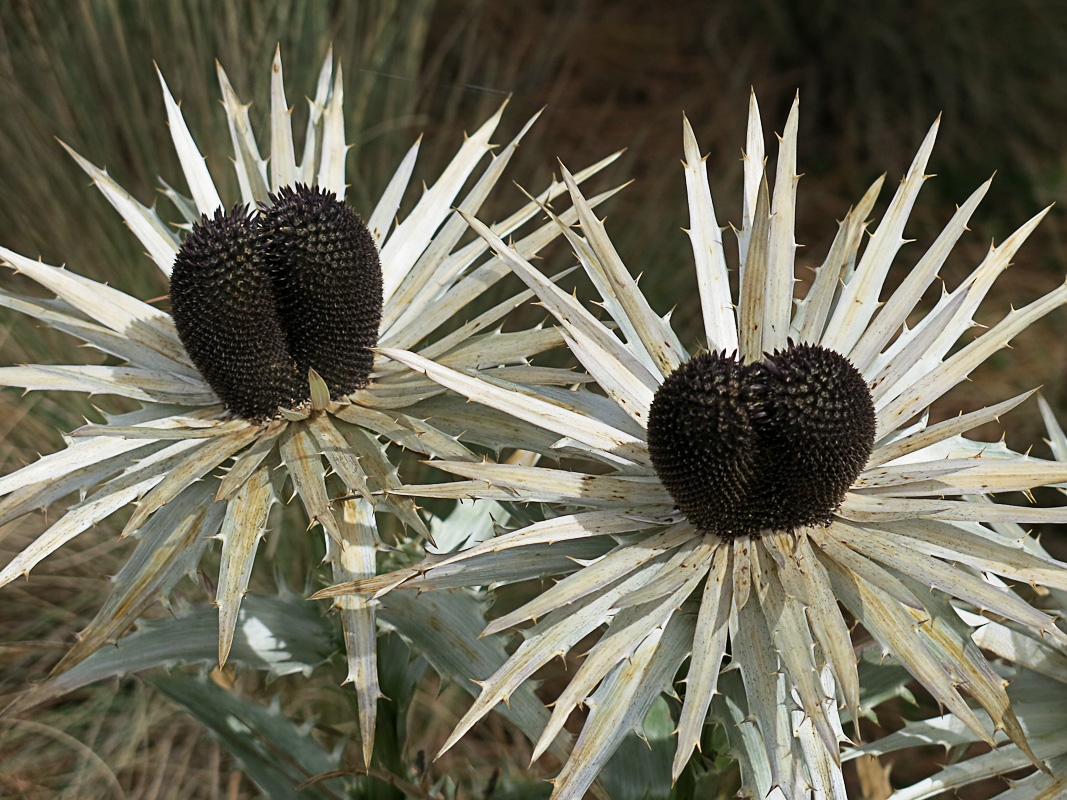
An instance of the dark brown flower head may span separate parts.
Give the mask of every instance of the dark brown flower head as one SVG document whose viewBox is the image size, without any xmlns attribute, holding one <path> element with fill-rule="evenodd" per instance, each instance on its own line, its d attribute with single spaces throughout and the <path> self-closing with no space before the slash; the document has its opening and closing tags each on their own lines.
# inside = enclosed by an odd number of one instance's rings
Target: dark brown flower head
<svg viewBox="0 0 1067 800">
<path fill-rule="evenodd" d="M 786 350 L 767 355 L 760 361 L 742 365 L 734 356 L 712 353 L 697 356 L 670 373 L 658 390 L 649 413 L 648 442 L 655 470 L 681 511 L 701 530 L 728 538 L 755 534 L 764 529 L 791 530 L 804 525 L 827 524 L 869 458 L 874 443 L 875 417 L 872 399 L 862 376 L 843 356 L 819 346 L 791 344 Z"/>
<path fill-rule="evenodd" d="M 375 241 L 360 217 L 325 190 L 297 184 L 295 188 L 283 188 L 262 207 L 259 221 L 261 238 L 265 246 L 265 265 L 273 285 L 279 321 L 286 335 L 289 350 L 303 375 L 313 367 L 330 389 L 334 400 L 366 385 L 370 373 L 382 312 L 382 275 Z"/>
<path fill-rule="evenodd" d="M 180 337 L 196 368 L 228 408 L 246 419 L 260 421 L 274 416 L 280 407 L 294 407 L 309 399 L 308 369 L 313 367 L 327 384 L 334 400 L 368 384 L 382 311 L 382 276 L 375 242 L 360 218 L 324 189 L 299 185 L 281 190 L 253 216 L 246 206 L 237 206 L 227 215 L 220 208 L 213 219 L 205 216 L 194 227 L 177 256 L 171 278 L 172 313 Z"/>
<path fill-rule="evenodd" d="M 281 406 L 291 407 L 309 396 L 306 370 L 302 377 L 288 349 L 285 336 L 276 313 L 274 295 L 269 277 L 263 269 L 263 245 L 255 218 L 250 216 L 247 206 L 238 205 L 228 215 L 220 208 L 212 219 L 204 215 L 187 238 L 177 256 L 172 270 L 170 293 L 173 318 L 180 338 L 196 368 L 226 406 L 244 418 L 258 420 L 273 416 Z"/>
</svg>

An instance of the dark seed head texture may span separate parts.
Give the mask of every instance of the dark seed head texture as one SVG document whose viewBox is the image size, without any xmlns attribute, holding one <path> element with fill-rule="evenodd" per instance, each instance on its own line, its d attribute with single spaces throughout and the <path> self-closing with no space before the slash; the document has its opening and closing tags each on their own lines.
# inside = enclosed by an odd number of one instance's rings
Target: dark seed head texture
<svg viewBox="0 0 1067 800">
<path fill-rule="evenodd" d="M 382 275 L 375 242 L 360 217 L 324 190 L 299 184 L 281 189 L 252 216 L 246 206 L 236 206 L 227 216 L 222 209 L 196 224 L 177 255 L 171 278 L 172 313 L 179 336 L 195 366 L 227 407 L 244 418 L 260 422 L 309 399 L 308 368 L 315 368 L 336 400 L 367 384 L 382 311 Z"/>
<path fill-rule="evenodd" d="M 791 345 L 748 365 L 721 353 L 701 354 L 671 372 L 657 391 L 649 413 L 648 440 L 653 467 L 682 512 L 702 531 L 728 538 L 757 534 L 763 529 L 790 530 L 807 525 L 826 524 L 865 465 L 874 445 L 875 413 L 868 387 L 859 372 L 841 355 L 816 345 Z"/>
<path fill-rule="evenodd" d="M 229 215 L 218 209 L 213 220 L 205 215 L 193 229 L 178 254 L 172 270 L 170 292 L 173 318 L 180 338 L 195 366 L 226 406 L 241 416 L 255 421 L 274 415 L 280 406 L 291 407 L 308 395 L 306 372 L 302 378 L 286 344 L 286 338 L 275 311 L 274 294 L 268 274 L 263 270 L 263 246 L 256 223 L 245 206 L 236 206 Z"/>
<path fill-rule="evenodd" d="M 366 385 L 371 370 L 382 310 L 382 276 L 376 246 L 371 234 L 357 214 L 338 201 L 331 192 L 298 184 L 295 190 L 287 187 L 270 196 L 270 206 L 263 206 L 260 218 L 260 236 L 265 245 L 265 265 L 274 289 L 278 317 L 290 351 L 303 376 L 313 367 L 330 389 L 334 400 Z"/>
</svg>

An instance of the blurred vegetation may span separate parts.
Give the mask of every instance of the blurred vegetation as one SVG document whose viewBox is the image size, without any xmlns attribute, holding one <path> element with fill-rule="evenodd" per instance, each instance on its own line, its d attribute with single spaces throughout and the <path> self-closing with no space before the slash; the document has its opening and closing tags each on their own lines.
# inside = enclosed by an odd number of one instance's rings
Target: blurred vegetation
<svg viewBox="0 0 1067 800">
<path fill-rule="evenodd" d="M 514 160 L 510 176 L 524 186 L 539 185 L 554 171 L 556 158 L 581 167 L 619 148 L 629 148 L 614 176 L 637 179 L 608 209 L 609 232 L 661 312 L 678 305 L 674 318 L 686 341 L 695 339 L 697 316 L 682 173 L 680 115 L 685 110 L 709 159 L 712 189 L 722 224 L 740 219 L 740 159 L 750 87 L 758 93 L 767 137 L 780 128 L 795 90 L 801 95 L 799 240 L 801 264 L 820 263 L 839 219 L 876 176 L 888 171 L 892 188 L 930 124 L 943 115 L 932 167 L 938 174 L 919 199 L 907 232 L 919 242 L 900 259 L 908 267 L 971 190 L 997 170 L 992 191 L 941 276 L 952 285 L 976 266 L 992 238 L 1001 241 L 1032 214 L 1067 193 L 1067 93 L 1055 89 L 1067 83 L 1067 3 L 1026 0 L 1015 3 L 921 0 L 899 3 L 678 0 L 670 4 L 617 0 L 542 0 L 520 4 L 470 0 L 234 0 L 7 0 L 0 13 L 0 243 L 23 254 L 62 264 L 148 300 L 166 294 L 166 285 L 114 213 L 55 141 L 56 136 L 102 167 L 144 203 L 157 196 L 158 181 L 181 174 L 167 132 L 153 61 L 165 76 L 225 196 L 235 197 L 225 122 L 218 105 L 215 58 L 223 64 L 259 131 L 265 130 L 270 58 L 281 45 L 289 100 L 299 120 L 330 42 L 344 71 L 353 206 L 366 211 L 412 140 L 425 132 L 420 162 L 439 170 L 462 136 L 510 94 L 501 140 L 544 105 L 548 108 Z M 143 683 L 86 687 L 68 700 L 0 725 L 0 796 L 252 797 L 255 790 L 217 743 L 200 736 L 200 726 Z M 0 590 L 0 701 L 44 675 L 96 609 L 129 548 L 103 525 L 43 563 L 31 581 Z M 933 412 L 942 416 L 979 407 L 1039 384 L 1053 405 L 1067 415 L 1067 319 L 1056 313 L 1018 338 L 1010 357 L 995 360 Z M 62 445 L 59 434 L 93 412 L 87 399 L 7 393 L 0 396 L 3 471 Z M 1055 208 L 1021 252 L 983 312 L 987 323 L 1055 286 L 1067 270 L 1067 217 Z M 496 765 L 521 774 L 529 746 L 497 720 L 433 768 L 415 751 L 404 756 L 438 774 L 464 774 L 465 797 L 485 791 Z M 6 313 L 0 323 L 2 362 L 78 363 L 91 355 L 36 325 Z M 421 690 L 410 702 L 430 720 L 417 737 L 431 748 L 462 706 L 462 693 Z M 288 708 L 310 708 L 309 698 L 333 691 L 334 674 L 308 681 L 244 687 L 258 697 L 285 695 Z M 1005 420 L 1009 443 L 1023 449 L 1042 436 L 1036 408 L 1024 407 Z M 0 559 L 17 552 L 35 533 L 21 522 L 0 530 Z M 309 542 L 306 554 L 292 554 L 291 578 L 320 556 Z M 496 192 L 497 209 L 515 206 L 518 192 L 508 186 Z M 4 288 L 26 289 L 16 276 L 4 275 Z M 259 588 L 274 586 L 269 570 L 261 570 Z M 519 796 L 523 790 L 501 786 L 496 796 Z"/>
</svg>

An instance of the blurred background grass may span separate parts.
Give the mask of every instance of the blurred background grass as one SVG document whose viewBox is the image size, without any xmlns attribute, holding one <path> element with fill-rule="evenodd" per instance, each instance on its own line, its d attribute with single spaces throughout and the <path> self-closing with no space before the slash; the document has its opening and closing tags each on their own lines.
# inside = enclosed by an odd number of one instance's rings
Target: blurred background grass
<svg viewBox="0 0 1067 800">
<path fill-rule="evenodd" d="M 298 119 L 330 42 L 345 73 L 351 204 L 366 214 L 406 148 L 424 132 L 419 175 L 435 175 L 462 137 L 510 95 L 500 142 L 543 105 L 547 112 L 524 142 L 509 174 L 523 186 L 538 187 L 555 171 L 555 158 L 579 168 L 619 148 L 628 148 L 613 176 L 636 181 L 608 208 L 608 228 L 660 311 L 678 306 L 674 319 L 686 342 L 697 340 L 698 320 L 681 168 L 681 112 L 688 114 L 708 159 L 720 223 L 740 219 L 740 159 L 750 87 L 759 95 L 767 137 L 780 130 L 794 92 L 801 91 L 798 257 L 804 266 L 820 263 L 841 216 L 879 174 L 890 174 L 876 220 L 932 120 L 943 114 L 932 172 L 906 231 L 918 243 L 904 250 L 898 267 L 912 265 L 960 201 L 996 170 L 993 188 L 941 275 L 951 286 L 972 270 L 994 238 L 999 242 L 1030 216 L 1067 193 L 1067 91 L 1067 3 L 1024 0 L 1011 4 L 961 0 L 857 4 L 834 0 L 801 5 L 784 0 L 750 2 L 585 0 L 496 3 L 485 0 L 381 0 L 359 3 L 312 0 L 155 0 L 6 0 L 0 11 L 0 244 L 69 267 L 146 299 L 166 294 L 164 282 L 117 217 L 55 141 L 57 136 L 109 172 L 144 203 L 156 196 L 157 178 L 180 174 L 167 131 L 153 60 L 166 78 L 225 196 L 236 196 L 213 62 L 220 60 L 257 125 L 266 119 L 270 58 L 281 44 L 290 102 Z M 18 797 L 82 796 L 253 797 L 253 789 L 195 725 L 143 685 L 88 688 L 77 699 L 0 728 L 0 795 Z M 9 695 L 45 673 L 96 609 L 128 548 L 114 542 L 115 528 L 101 525 L 43 564 L 32 580 L 0 591 L 0 695 Z M 972 409 L 1041 384 L 1052 405 L 1067 417 L 1067 322 L 1062 313 L 1046 317 L 934 410 L 935 417 Z M 59 435 L 92 411 L 87 400 L 4 392 L 0 397 L 3 472 L 62 445 Z M 1055 287 L 1067 270 L 1067 215 L 1053 208 L 983 308 L 985 323 Z M 2 363 L 75 363 L 94 356 L 36 325 L 6 312 L 0 320 Z M 1025 406 L 1003 421 L 1009 444 L 1024 448 L 1042 437 L 1036 407 Z M 41 528 L 31 519 L 0 530 L 0 559 L 15 553 Z M 488 734 L 460 756 L 486 765 L 504 759 Z M 488 218 L 518 203 L 518 190 L 506 185 L 495 191 Z M 4 275 L 3 286 L 29 291 L 15 276 Z M 526 747 L 518 744 L 511 758 L 520 770 Z"/>
</svg>

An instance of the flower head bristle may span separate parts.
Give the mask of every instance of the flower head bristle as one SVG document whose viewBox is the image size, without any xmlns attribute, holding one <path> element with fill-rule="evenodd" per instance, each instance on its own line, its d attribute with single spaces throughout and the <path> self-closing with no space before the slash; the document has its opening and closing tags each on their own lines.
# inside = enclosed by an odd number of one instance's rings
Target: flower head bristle
<svg viewBox="0 0 1067 800">
<path fill-rule="evenodd" d="M 875 419 L 871 395 L 861 375 L 845 358 L 828 349 L 810 345 L 793 345 L 755 362 L 743 364 L 734 357 L 714 352 L 696 356 L 669 375 L 657 392 L 649 413 L 648 430 L 649 451 L 658 476 L 681 510 L 703 531 L 726 537 L 756 534 L 763 529 L 790 530 L 804 525 L 826 524 L 867 461 L 874 443 Z"/>
<path fill-rule="evenodd" d="M 307 394 L 307 379 L 302 378 L 287 347 L 285 335 L 274 310 L 274 295 L 268 275 L 262 269 L 264 246 L 255 220 L 244 205 L 236 205 L 228 215 L 220 208 L 212 219 L 205 214 L 193 229 L 176 257 L 171 278 L 172 315 L 181 341 L 198 371 L 228 408 L 244 418 L 256 420 L 273 416 L 280 406 L 291 406 Z"/>
</svg>

